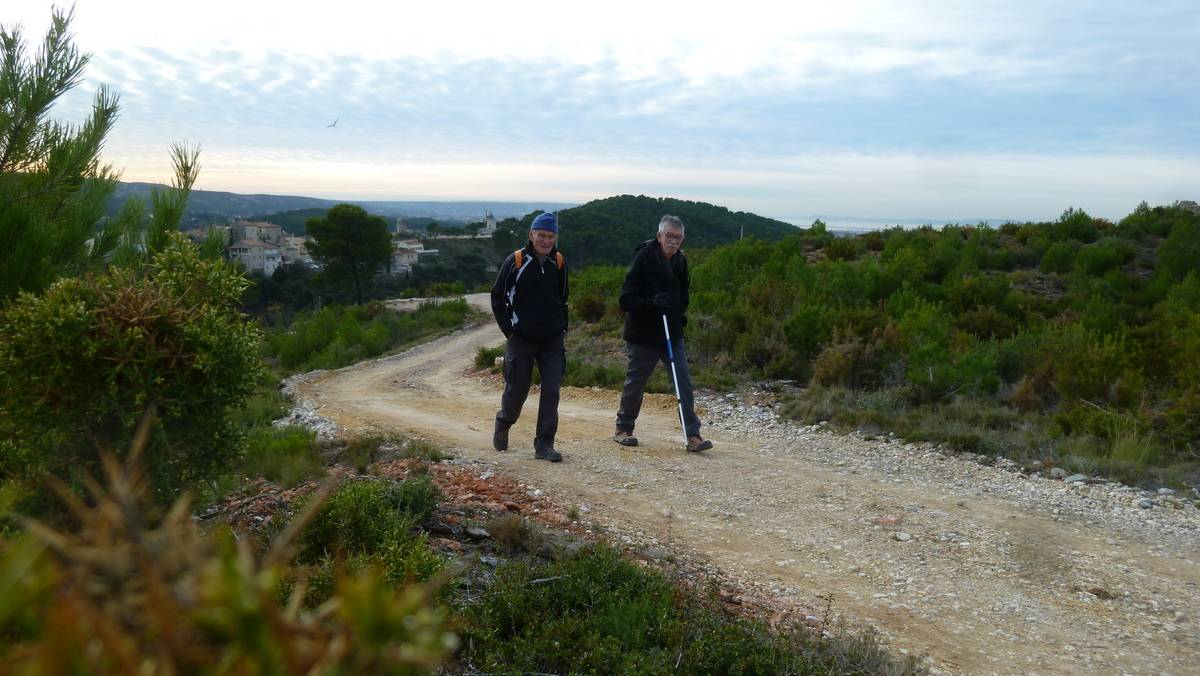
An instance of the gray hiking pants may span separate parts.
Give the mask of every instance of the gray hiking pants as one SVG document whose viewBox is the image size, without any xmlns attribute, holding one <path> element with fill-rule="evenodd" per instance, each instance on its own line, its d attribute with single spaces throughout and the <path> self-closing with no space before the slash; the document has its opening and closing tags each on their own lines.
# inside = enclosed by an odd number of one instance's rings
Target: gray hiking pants
<svg viewBox="0 0 1200 676">
<path fill-rule="evenodd" d="M 541 387 L 534 445 L 534 449 L 553 448 L 558 425 L 558 408 L 561 384 L 565 371 L 565 358 L 564 336 L 560 335 L 542 343 L 534 343 L 514 333 L 508 340 L 504 358 L 505 389 L 502 396 L 501 407 L 496 416 L 497 425 L 511 426 L 518 420 L 530 389 L 533 366 L 537 363 L 541 381 Z"/>
<path fill-rule="evenodd" d="M 661 361 L 667 370 L 668 379 L 670 379 L 670 361 L 665 347 L 657 348 L 627 343 L 628 368 L 616 420 L 616 427 L 632 433 L 643 402 L 645 385 L 656 364 Z M 683 406 L 684 424 L 687 436 L 699 436 L 701 423 L 694 411 L 693 388 L 688 367 L 685 347 L 682 339 L 678 338 L 672 341 L 680 399 Z"/>
</svg>

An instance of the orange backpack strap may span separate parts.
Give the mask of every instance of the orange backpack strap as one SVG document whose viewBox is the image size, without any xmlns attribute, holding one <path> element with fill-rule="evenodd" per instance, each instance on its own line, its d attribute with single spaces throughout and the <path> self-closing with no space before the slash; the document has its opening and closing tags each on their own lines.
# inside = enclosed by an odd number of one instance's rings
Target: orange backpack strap
<svg viewBox="0 0 1200 676">
<path fill-rule="evenodd" d="M 523 250 L 518 250 L 514 252 L 514 269 L 520 269 L 523 265 Z M 563 269 L 565 265 L 565 260 L 561 252 L 556 252 L 556 263 L 559 270 Z"/>
</svg>

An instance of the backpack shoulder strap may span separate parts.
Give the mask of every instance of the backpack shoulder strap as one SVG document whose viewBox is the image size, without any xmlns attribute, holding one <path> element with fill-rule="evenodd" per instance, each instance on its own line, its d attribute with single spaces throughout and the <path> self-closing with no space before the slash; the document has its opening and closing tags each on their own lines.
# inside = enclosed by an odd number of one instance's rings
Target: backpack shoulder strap
<svg viewBox="0 0 1200 676">
<path fill-rule="evenodd" d="M 557 266 L 560 271 L 564 269 L 565 262 L 564 258 L 561 252 L 556 252 L 556 260 Z"/>
<path fill-rule="evenodd" d="M 523 264 L 523 249 L 519 249 L 514 252 L 514 261 L 516 269 L 520 269 Z"/>
</svg>

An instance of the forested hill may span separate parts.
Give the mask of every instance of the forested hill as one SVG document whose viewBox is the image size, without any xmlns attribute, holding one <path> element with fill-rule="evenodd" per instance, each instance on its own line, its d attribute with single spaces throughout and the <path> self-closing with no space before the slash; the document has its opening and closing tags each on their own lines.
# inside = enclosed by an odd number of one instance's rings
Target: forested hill
<svg viewBox="0 0 1200 676">
<path fill-rule="evenodd" d="M 706 248 L 734 242 L 742 235 L 775 241 L 797 230 L 788 223 L 744 212 L 732 212 L 726 208 L 705 203 L 643 196 L 620 195 L 589 202 L 580 206 L 559 211 L 560 229 L 560 245 L 575 268 L 594 263 L 627 264 L 636 244 L 653 236 L 660 218 L 665 214 L 680 216 L 686 227 L 685 249 Z M 515 243 L 522 242 L 535 214 L 531 213 L 519 220 L 511 219 L 501 225 L 513 232 Z"/>
</svg>

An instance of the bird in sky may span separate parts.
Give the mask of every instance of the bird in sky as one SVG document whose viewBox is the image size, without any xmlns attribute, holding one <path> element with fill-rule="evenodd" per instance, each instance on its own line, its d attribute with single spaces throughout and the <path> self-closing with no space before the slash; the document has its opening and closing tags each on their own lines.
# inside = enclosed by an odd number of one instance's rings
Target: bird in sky
<svg viewBox="0 0 1200 676">
<path fill-rule="evenodd" d="M 327 128 L 332 128 L 336 126 L 340 118 L 340 115 L 337 119 L 336 117 L 335 120 L 331 123 L 327 125 Z"/>
</svg>

